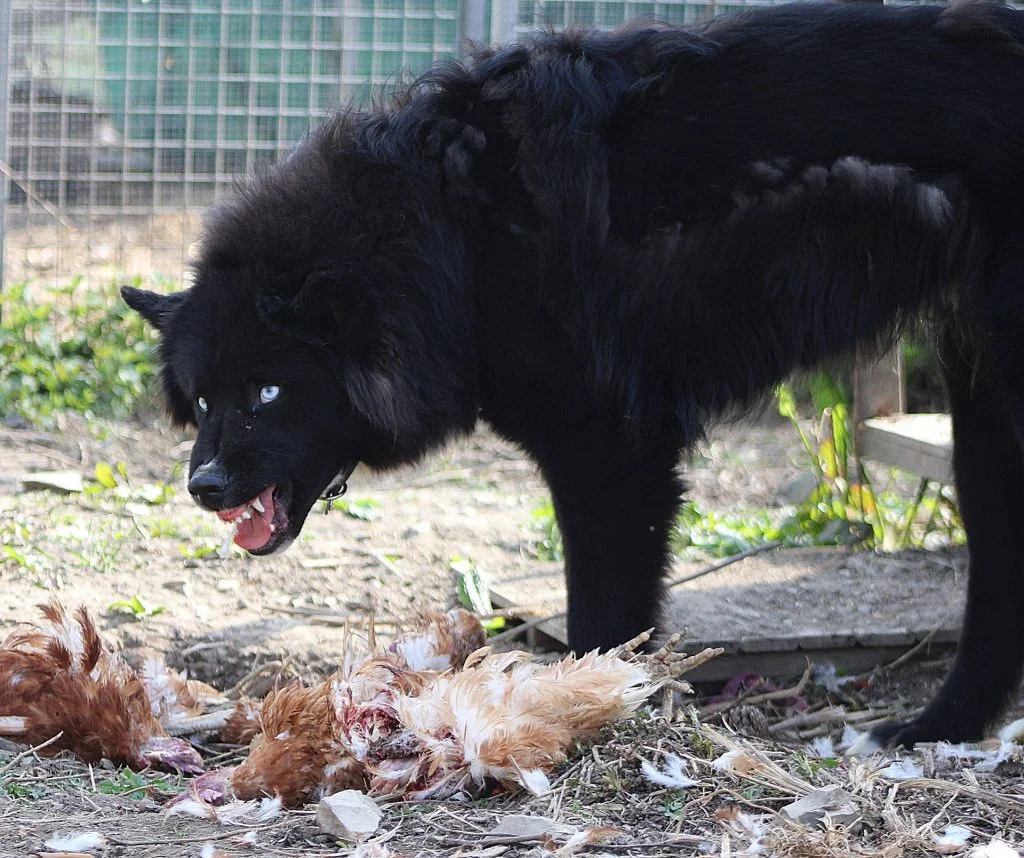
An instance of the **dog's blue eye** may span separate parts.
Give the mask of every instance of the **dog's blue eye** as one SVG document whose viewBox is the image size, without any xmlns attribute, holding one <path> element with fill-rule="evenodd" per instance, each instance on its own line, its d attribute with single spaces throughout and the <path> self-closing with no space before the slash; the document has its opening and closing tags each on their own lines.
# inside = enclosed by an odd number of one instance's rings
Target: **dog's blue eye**
<svg viewBox="0 0 1024 858">
<path fill-rule="evenodd" d="M 279 386 L 273 385 L 269 385 L 261 388 L 260 391 L 260 401 L 265 404 L 271 402 L 277 398 L 280 392 Z"/>
<path fill-rule="evenodd" d="M 208 412 L 208 404 L 206 400 L 202 395 L 197 398 L 197 405 L 200 412 L 204 414 Z"/>
</svg>

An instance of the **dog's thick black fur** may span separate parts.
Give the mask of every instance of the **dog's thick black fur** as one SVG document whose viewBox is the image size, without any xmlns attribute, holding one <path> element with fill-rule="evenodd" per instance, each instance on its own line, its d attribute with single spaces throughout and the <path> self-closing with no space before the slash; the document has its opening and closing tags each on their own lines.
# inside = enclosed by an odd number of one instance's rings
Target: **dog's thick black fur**
<svg viewBox="0 0 1024 858">
<path fill-rule="evenodd" d="M 567 556 L 570 643 L 578 650 L 614 645 L 654 623 L 666 561 L 666 540 L 681 494 L 675 465 L 713 417 L 748 406 L 789 373 L 891 338 L 904 321 L 924 315 L 937 319 L 954 420 L 959 497 L 972 551 L 969 602 L 958 658 L 942 690 L 917 719 L 878 732 L 888 742 L 980 737 L 1018 685 L 1024 661 L 1024 531 L 1019 522 L 1024 485 L 1024 15 L 990 1 L 947 6 L 795 5 L 749 11 L 692 30 L 653 26 L 547 36 L 432 71 L 384 110 L 338 114 L 208 219 L 193 288 L 168 297 L 126 289 L 126 299 L 162 331 L 163 384 L 175 420 L 198 425 L 190 487 L 200 502 L 230 519 L 249 511 L 247 547 L 266 554 L 293 539 L 318 495 L 360 462 L 382 469 L 409 462 L 483 419 L 534 457 L 551 488 Z"/>
</svg>

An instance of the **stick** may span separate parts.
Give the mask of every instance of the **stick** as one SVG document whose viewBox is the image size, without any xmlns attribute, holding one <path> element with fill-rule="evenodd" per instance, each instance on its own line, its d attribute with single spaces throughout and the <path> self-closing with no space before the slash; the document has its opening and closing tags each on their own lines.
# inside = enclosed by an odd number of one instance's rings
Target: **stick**
<svg viewBox="0 0 1024 858">
<path fill-rule="evenodd" d="M 696 579 L 753 556 L 781 547 L 783 543 L 778 540 L 756 546 L 724 559 L 696 572 L 680 577 L 669 582 L 667 588 L 672 588 L 676 586 Z"/>
<path fill-rule="evenodd" d="M 19 763 L 23 759 L 52 744 L 59 740 L 63 735 L 63 731 L 57 732 L 57 734 L 43 742 L 22 752 L 17 755 L 0 769 L 0 777 L 8 771 Z"/>
<path fill-rule="evenodd" d="M 556 620 L 566 616 L 566 612 L 559 612 L 554 614 L 533 619 L 513 628 L 494 636 L 488 638 L 487 643 L 491 645 L 509 640 L 513 640 L 532 629 L 546 622 Z"/>
</svg>

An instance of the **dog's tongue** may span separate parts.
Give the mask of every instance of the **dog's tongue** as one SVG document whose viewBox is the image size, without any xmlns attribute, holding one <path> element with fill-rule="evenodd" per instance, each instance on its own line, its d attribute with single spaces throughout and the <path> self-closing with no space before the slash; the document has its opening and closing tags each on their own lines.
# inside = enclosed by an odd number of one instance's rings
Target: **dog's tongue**
<svg viewBox="0 0 1024 858">
<path fill-rule="evenodd" d="M 273 498 L 274 486 L 270 486 L 257 497 L 264 509 L 262 514 L 250 507 L 251 517 L 238 523 L 234 538 L 234 542 L 245 550 L 251 551 L 260 549 L 270 541 L 273 531 L 272 523 L 275 515 L 275 508 Z"/>
</svg>

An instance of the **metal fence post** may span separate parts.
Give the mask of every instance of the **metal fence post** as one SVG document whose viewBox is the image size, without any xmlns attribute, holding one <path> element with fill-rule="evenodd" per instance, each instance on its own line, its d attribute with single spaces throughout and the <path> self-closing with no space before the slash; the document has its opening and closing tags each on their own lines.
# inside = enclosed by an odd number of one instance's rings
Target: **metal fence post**
<svg viewBox="0 0 1024 858">
<path fill-rule="evenodd" d="M 9 81 L 9 50 L 11 15 L 11 0 L 0 0 L 0 160 L 7 162 L 7 138 Z M 7 178 L 5 173 L 0 173 L 0 294 L 4 286 L 4 253 L 6 218 Z"/>
<path fill-rule="evenodd" d="M 461 29 L 461 37 L 458 49 L 460 55 L 468 54 L 470 44 L 482 45 L 488 42 L 489 34 L 485 25 L 486 21 L 486 14 L 485 4 L 489 0 L 462 0 L 460 7 Z"/>
</svg>

